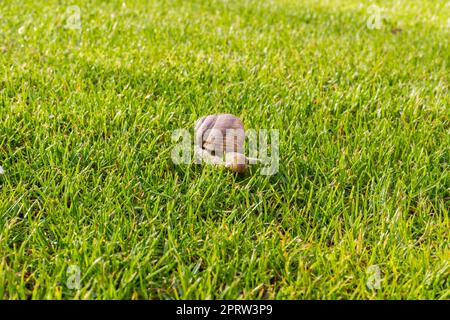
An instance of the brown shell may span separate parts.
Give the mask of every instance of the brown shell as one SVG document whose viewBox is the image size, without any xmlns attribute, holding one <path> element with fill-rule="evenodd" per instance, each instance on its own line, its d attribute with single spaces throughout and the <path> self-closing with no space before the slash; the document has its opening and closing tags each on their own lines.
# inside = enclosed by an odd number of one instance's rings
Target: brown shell
<svg viewBox="0 0 450 320">
<path fill-rule="evenodd" d="M 243 146 L 245 138 L 245 134 L 243 122 L 236 116 L 229 114 L 218 114 L 216 115 L 210 115 L 200 118 L 195 125 L 195 143 L 203 149 L 211 153 L 211 154 L 221 156 L 228 152 L 235 152 L 242 153 L 244 150 Z"/>
</svg>

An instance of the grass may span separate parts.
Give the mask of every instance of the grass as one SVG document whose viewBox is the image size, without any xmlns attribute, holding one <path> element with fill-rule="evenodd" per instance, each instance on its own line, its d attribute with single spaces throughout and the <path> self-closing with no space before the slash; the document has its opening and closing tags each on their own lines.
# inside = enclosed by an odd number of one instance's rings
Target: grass
<svg viewBox="0 0 450 320">
<path fill-rule="evenodd" d="M 2 0 L 0 6 L 0 164 L 4 171 L 0 176 L 0 299 L 449 299 L 450 117 L 449 81 L 450 77 L 450 6 L 444 1 L 373 1 L 384 10 L 381 29 L 367 27 L 370 3 L 349 0 L 329 1 L 197 1 L 22 1 Z M 171 158 L 173 129 L 192 128 L 199 116 L 226 111 L 241 116 L 247 128 L 280 130 L 280 165 L 278 174 L 262 177 L 257 166 L 243 178 L 226 171 L 193 165 L 173 165 Z M 82 31 L 65 28 L 70 4 L 80 6 Z"/>
</svg>

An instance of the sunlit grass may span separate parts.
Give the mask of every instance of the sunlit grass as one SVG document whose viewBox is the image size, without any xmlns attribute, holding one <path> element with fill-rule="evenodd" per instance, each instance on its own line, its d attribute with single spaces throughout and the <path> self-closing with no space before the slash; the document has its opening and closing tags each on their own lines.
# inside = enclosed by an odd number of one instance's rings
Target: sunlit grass
<svg viewBox="0 0 450 320">
<path fill-rule="evenodd" d="M 384 11 L 381 29 L 367 28 L 369 2 L 347 1 L 108 1 L 0 1 L 0 166 L 0 297 L 6 299 L 136 299 L 223 299 L 401 299 L 449 299 L 450 118 L 449 73 L 450 6 L 444 1 L 374 1 Z M 240 116 L 247 128 L 280 130 L 280 171 L 274 176 L 262 176 L 256 167 L 245 177 L 207 167 L 174 165 L 170 159 L 173 129 L 191 128 L 198 117 L 222 111 Z M 81 11 L 81 30 L 67 28 L 67 6 L 78 5 Z M 80 267 L 80 289 L 69 286 L 68 266 Z M 380 285 L 370 290 L 374 275 Z"/>
</svg>

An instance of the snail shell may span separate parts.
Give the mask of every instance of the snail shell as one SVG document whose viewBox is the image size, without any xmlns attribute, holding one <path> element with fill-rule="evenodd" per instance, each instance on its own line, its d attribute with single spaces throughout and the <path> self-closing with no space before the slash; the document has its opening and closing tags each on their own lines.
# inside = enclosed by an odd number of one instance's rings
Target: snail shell
<svg viewBox="0 0 450 320">
<path fill-rule="evenodd" d="M 236 116 L 229 114 L 220 114 L 216 115 L 208 115 L 197 120 L 195 127 L 195 144 L 202 149 L 207 151 L 213 155 L 222 157 L 228 152 L 234 152 L 243 153 L 243 146 L 245 138 L 245 134 L 243 122 Z"/>
</svg>

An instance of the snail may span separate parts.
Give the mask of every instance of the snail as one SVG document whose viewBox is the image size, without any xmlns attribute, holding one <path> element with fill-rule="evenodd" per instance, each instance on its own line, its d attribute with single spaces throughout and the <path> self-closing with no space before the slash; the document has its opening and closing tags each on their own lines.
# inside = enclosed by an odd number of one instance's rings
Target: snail
<svg viewBox="0 0 450 320">
<path fill-rule="evenodd" d="M 211 164 L 224 166 L 234 172 L 239 173 L 245 173 L 248 167 L 248 158 L 243 154 L 244 148 L 245 132 L 243 122 L 236 116 L 229 114 L 218 114 L 205 116 L 197 120 L 195 127 L 195 152 L 198 160 Z"/>
</svg>

